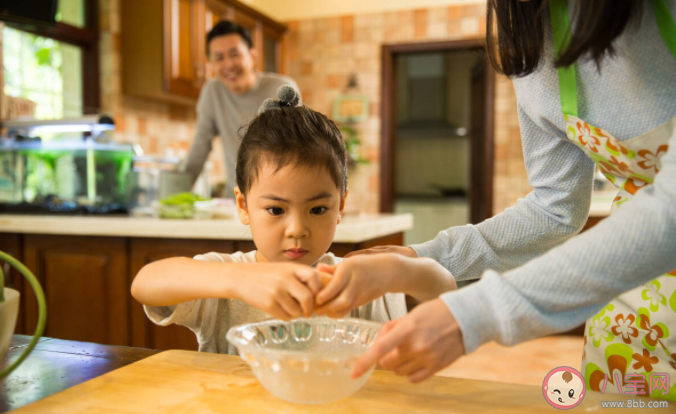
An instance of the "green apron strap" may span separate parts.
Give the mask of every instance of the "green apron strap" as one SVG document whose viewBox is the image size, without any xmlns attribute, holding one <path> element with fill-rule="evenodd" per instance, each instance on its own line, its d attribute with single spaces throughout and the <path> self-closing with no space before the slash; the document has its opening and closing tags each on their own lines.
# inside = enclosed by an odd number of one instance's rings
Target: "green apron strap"
<svg viewBox="0 0 676 414">
<path fill-rule="evenodd" d="M 567 49 L 570 41 L 569 21 L 567 0 L 550 0 L 549 5 L 556 54 L 557 58 Z M 577 116 L 578 112 L 576 77 L 576 65 L 574 64 L 566 68 L 560 67 L 558 70 L 562 112 L 568 115 Z"/>
<path fill-rule="evenodd" d="M 676 56 L 676 23 L 667 5 L 665 0 L 653 0 L 655 15 L 660 32 L 667 46 L 675 58 Z"/>
</svg>

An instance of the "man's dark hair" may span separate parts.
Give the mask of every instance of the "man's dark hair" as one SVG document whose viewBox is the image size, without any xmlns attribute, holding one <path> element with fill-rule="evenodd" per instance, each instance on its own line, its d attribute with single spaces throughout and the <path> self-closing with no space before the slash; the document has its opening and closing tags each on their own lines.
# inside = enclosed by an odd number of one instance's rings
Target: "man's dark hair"
<svg viewBox="0 0 676 414">
<path fill-rule="evenodd" d="M 294 106 L 267 110 L 258 116 L 250 123 L 239 148 L 236 167 L 236 182 L 243 194 L 247 194 L 258 174 L 263 160 L 273 162 L 278 170 L 289 164 L 304 166 L 326 168 L 343 197 L 347 187 L 347 152 L 341 133 L 333 121 L 322 114 L 303 106 Z"/>
<path fill-rule="evenodd" d="M 251 35 L 248 30 L 244 28 L 244 27 L 230 21 L 223 20 L 220 21 L 208 32 L 206 40 L 207 56 L 209 55 L 210 51 L 209 47 L 211 40 L 217 37 L 233 34 L 238 34 L 244 41 L 247 45 L 250 50 L 252 46 L 252 42 Z"/>
<path fill-rule="evenodd" d="M 549 30 L 549 0 L 520 1 L 516 0 L 488 0 L 486 27 L 488 56 L 496 70 L 508 76 L 526 76 L 536 69 L 542 57 L 544 46 L 545 29 Z M 613 41 L 623 33 L 631 21 L 639 21 L 645 0 L 580 0 L 568 2 L 572 8 L 570 24 L 573 29 L 570 34 L 570 46 L 559 55 L 554 63 L 556 67 L 568 67 L 582 57 L 588 56 L 600 67 L 601 60 L 607 54 L 614 55 Z"/>
</svg>

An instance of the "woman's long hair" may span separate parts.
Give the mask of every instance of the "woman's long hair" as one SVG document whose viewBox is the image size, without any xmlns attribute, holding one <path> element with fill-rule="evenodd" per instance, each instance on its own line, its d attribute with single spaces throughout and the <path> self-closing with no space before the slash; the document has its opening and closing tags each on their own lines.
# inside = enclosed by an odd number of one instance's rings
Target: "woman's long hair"
<svg viewBox="0 0 676 414">
<path fill-rule="evenodd" d="M 549 0 L 488 0 L 487 15 L 487 49 L 490 60 L 497 71 L 508 76 L 526 76 L 536 69 L 542 58 L 546 23 L 549 18 Z M 612 42 L 621 35 L 633 19 L 640 20 L 644 0 L 575 0 L 568 3 L 572 6 L 571 25 L 574 29 L 570 35 L 570 45 L 555 61 L 556 67 L 568 67 L 583 56 L 591 58 L 600 67 L 600 62 L 606 53 L 612 55 L 614 51 Z"/>
</svg>

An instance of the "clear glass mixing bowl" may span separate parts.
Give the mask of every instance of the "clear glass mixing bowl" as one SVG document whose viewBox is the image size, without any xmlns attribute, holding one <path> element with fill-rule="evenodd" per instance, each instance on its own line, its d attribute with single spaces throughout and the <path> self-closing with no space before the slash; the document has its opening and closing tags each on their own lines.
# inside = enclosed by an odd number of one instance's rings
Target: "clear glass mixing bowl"
<svg viewBox="0 0 676 414">
<path fill-rule="evenodd" d="M 320 404 L 335 401 L 348 396 L 360 389 L 371 375 L 372 369 L 358 379 L 351 379 L 351 373 L 357 359 L 362 356 L 376 337 L 381 327 L 380 323 L 351 318 L 335 319 L 324 317 L 294 319 L 288 322 L 273 320 L 236 326 L 229 330 L 226 337 L 228 341 L 236 347 L 242 359 L 248 363 L 259 382 L 270 392 L 277 397 L 294 403 L 311 404 Z"/>
</svg>

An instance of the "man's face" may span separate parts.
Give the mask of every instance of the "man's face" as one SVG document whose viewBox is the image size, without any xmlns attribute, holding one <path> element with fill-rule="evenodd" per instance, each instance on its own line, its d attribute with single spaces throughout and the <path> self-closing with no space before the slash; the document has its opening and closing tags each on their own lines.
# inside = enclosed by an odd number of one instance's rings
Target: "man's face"
<svg viewBox="0 0 676 414">
<path fill-rule="evenodd" d="M 242 37 L 237 34 L 227 34 L 229 35 L 219 36 L 212 39 L 209 44 L 209 59 L 219 80 L 234 94 L 240 95 L 249 91 L 255 85 L 256 79 L 255 69 L 256 55 L 256 49 L 250 49 Z"/>
</svg>

